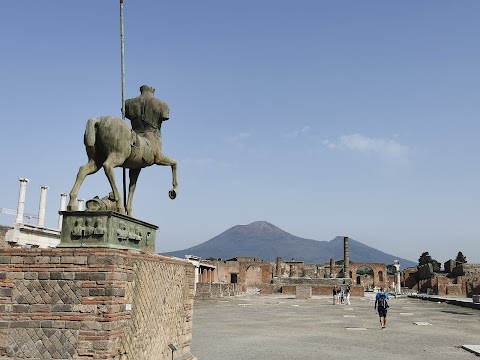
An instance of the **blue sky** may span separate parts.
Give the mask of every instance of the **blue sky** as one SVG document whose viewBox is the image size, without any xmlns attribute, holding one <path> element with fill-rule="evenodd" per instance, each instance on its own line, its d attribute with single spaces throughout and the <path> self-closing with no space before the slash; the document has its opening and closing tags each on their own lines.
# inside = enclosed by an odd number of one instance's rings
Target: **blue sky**
<svg viewBox="0 0 480 360">
<path fill-rule="evenodd" d="M 171 106 L 170 120 L 162 124 L 163 151 L 179 162 L 179 196 L 172 202 L 168 197 L 171 180 L 169 168 L 151 167 L 141 172 L 134 205 L 135 217 L 159 225 L 157 251 L 172 251 L 199 244 L 235 225 L 265 220 L 295 235 L 316 240 L 330 240 L 341 234 L 393 255 L 416 261 L 424 250 L 442 263 L 462 251 L 469 262 L 480 262 L 480 174 L 479 161 L 480 29 L 478 1 L 427 1 L 417 2 L 351 1 L 189 1 L 125 0 L 125 44 L 126 98 L 136 97 L 143 83 L 156 87 L 156 95 Z M 87 119 L 102 115 L 121 115 L 119 4 L 116 0 L 70 2 L 59 0 L 44 2 L 16 0 L 3 3 L 0 15 L 2 128 L 2 166 L 0 207 L 17 209 L 18 177 L 28 177 L 26 212 L 37 213 L 41 185 L 49 185 L 46 225 L 56 227 L 60 192 L 69 192 L 79 167 L 86 162 L 83 134 Z M 105 196 L 109 191 L 107 179 L 102 172 L 86 178 L 79 197 Z M 14 216 L 0 215 L 0 224 L 12 224 Z M 119 169 L 116 181 L 122 183 Z"/>
</svg>

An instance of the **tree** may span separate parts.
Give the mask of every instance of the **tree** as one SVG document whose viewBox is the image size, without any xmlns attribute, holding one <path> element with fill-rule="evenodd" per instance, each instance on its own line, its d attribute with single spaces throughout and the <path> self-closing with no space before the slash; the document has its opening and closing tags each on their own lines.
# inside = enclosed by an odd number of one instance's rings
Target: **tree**
<svg viewBox="0 0 480 360">
<path fill-rule="evenodd" d="M 386 266 L 387 269 L 387 273 L 391 275 L 395 274 L 396 273 L 396 269 L 394 265 L 395 264 L 390 264 Z"/>
<path fill-rule="evenodd" d="M 372 269 L 368 267 L 362 267 L 358 269 L 356 273 L 358 275 L 368 275 L 373 277 L 374 275 L 374 273 Z"/>
<path fill-rule="evenodd" d="M 463 255 L 461 251 L 459 251 L 457 255 L 456 260 L 455 260 L 457 264 L 460 264 L 467 263 L 466 257 Z"/>
<path fill-rule="evenodd" d="M 419 259 L 419 265 L 425 265 L 431 263 L 433 268 L 434 273 L 435 272 L 439 272 L 440 271 L 441 263 L 436 260 L 431 258 L 431 257 L 428 252 L 423 252 Z"/>
</svg>

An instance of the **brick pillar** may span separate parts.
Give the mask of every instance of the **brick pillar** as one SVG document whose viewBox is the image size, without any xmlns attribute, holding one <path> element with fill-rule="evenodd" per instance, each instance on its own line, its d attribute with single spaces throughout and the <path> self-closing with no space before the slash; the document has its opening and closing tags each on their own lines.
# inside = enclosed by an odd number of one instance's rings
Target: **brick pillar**
<svg viewBox="0 0 480 360">
<path fill-rule="evenodd" d="M 276 260 L 276 277 L 280 277 L 282 275 L 281 272 L 281 264 L 282 260 L 281 257 L 277 257 Z"/>
</svg>

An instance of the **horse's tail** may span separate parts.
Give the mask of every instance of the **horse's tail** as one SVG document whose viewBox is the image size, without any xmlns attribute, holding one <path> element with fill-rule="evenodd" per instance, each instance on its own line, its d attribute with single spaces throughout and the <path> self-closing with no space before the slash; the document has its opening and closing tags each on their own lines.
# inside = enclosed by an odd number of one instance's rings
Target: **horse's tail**
<svg viewBox="0 0 480 360">
<path fill-rule="evenodd" d="M 96 131 L 96 125 L 99 121 L 99 118 L 92 118 L 87 121 L 87 124 L 85 132 L 84 140 L 86 147 L 93 147 L 95 143 Z"/>
</svg>

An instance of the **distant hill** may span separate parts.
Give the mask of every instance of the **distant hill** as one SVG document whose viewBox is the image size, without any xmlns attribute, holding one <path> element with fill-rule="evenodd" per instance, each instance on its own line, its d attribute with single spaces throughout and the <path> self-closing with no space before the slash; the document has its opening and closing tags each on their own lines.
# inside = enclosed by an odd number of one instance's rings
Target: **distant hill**
<svg viewBox="0 0 480 360">
<path fill-rule="evenodd" d="M 203 258 L 215 258 L 228 259 L 236 257 L 257 257 L 265 261 L 275 261 L 278 256 L 285 260 L 289 260 L 293 258 L 308 263 L 324 264 L 329 262 L 331 258 L 342 261 L 344 255 L 343 242 L 343 237 L 338 236 L 330 241 L 320 241 L 301 238 L 286 232 L 272 224 L 265 221 L 260 221 L 245 225 L 237 225 L 201 244 L 186 249 L 162 254 L 182 258 L 186 255 L 194 255 Z M 402 268 L 417 266 L 415 262 L 400 258 L 383 252 L 349 238 L 349 246 L 350 262 L 361 262 L 393 264 L 395 259 L 399 260 Z"/>
</svg>

